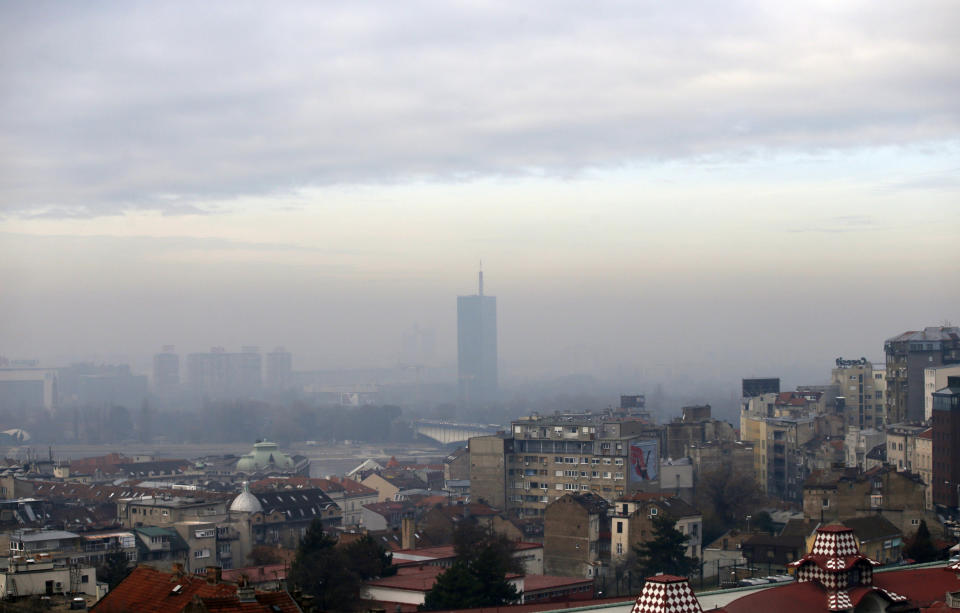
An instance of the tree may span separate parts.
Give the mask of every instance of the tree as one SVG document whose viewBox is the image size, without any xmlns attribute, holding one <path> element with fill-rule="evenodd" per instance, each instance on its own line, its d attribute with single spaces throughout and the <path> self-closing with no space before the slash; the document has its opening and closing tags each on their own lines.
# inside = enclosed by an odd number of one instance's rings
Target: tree
<svg viewBox="0 0 960 613">
<path fill-rule="evenodd" d="M 919 563 L 934 561 L 939 558 L 939 552 L 933 542 L 925 520 L 921 520 L 920 525 L 908 544 L 904 551 L 905 555 Z"/>
<path fill-rule="evenodd" d="M 479 524 L 474 517 L 461 519 L 454 528 L 453 535 L 454 550 L 458 558 L 473 563 L 484 551 L 491 550 L 495 554 L 504 571 L 520 574 L 524 572 L 523 564 L 513 556 L 516 544 L 505 536 Z"/>
<path fill-rule="evenodd" d="M 384 547 L 367 534 L 363 536 L 342 548 L 342 552 L 352 572 L 364 580 L 376 577 L 390 576 L 396 574 L 397 569 L 392 563 L 392 554 L 388 553 Z"/>
<path fill-rule="evenodd" d="M 746 515 L 754 511 L 762 504 L 764 499 L 759 484 L 751 477 L 734 473 L 732 466 L 725 464 L 722 468 L 703 474 L 697 484 L 695 505 L 703 512 L 704 542 L 709 543 L 727 531 L 744 523 Z"/>
<path fill-rule="evenodd" d="M 473 608 L 483 606 L 479 603 L 478 596 L 481 590 L 480 582 L 465 561 L 457 559 L 451 567 L 437 577 L 437 580 L 432 589 L 427 593 L 423 607 L 426 610 L 448 610 L 464 608 Z"/>
<path fill-rule="evenodd" d="M 686 544 L 689 538 L 674 527 L 674 521 L 665 515 L 658 515 L 653 517 L 653 538 L 635 547 L 635 552 L 637 556 L 637 571 L 642 579 L 660 573 L 682 576 L 689 576 L 699 566 L 699 561 L 695 558 L 686 556 Z"/>
<path fill-rule="evenodd" d="M 507 578 L 507 573 L 522 573 L 522 564 L 512 556 L 514 544 L 505 537 L 479 525 L 472 519 L 465 519 L 460 521 L 454 531 L 454 545 L 457 559 L 453 566 L 438 577 L 437 581 L 426 597 L 424 608 L 428 610 L 502 606 L 516 601 L 520 597 L 517 591 Z"/>
<path fill-rule="evenodd" d="M 251 550 L 249 557 L 253 565 L 258 566 L 264 566 L 281 563 L 282 559 L 277 549 L 267 545 L 257 545 Z"/>
<path fill-rule="evenodd" d="M 114 549 L 105 554 L 102 564 L 97 567 L 96 571 L 97 579 L 107 583 L 111 590 L 127 577 L 131 571 L 128 559 L 125 552 L 115 547 Z"/>
<path fill-rule="evenodd" d="M 322 523 L 319 519 L 315 519 L 308 529 L 297 549 L 295 558 L 290 570 L 290 582 L 304 592 L 315 596 L 324 611 L 340 611 L 349 610 L 356 599 L 360 588 L 360 578 L 350 567 L 341 549 L 337 549 L 335 541 L 325 533 Z"/>
</svg>

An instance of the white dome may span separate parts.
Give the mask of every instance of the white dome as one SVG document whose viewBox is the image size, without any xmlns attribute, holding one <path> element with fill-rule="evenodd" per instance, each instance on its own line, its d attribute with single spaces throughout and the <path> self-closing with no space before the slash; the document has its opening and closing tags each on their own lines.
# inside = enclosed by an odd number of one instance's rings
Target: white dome
<svg viewBox="0 0 960 613">
<path fill-rule="evenodd" d="M 264 511 L 262 506 L 257 498 L 250 492 L 248 483 L 245 481 L 243 484 L 243 490 L 232 502 L 229 509 L 232 512 L 256 513 Z"/>
</svg>

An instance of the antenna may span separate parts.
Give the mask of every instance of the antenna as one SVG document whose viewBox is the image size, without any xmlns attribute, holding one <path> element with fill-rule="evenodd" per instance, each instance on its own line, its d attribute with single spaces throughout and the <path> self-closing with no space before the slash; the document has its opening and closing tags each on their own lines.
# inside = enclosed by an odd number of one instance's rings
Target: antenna
<svg viewBox="0 0 960 613">
<path fill-rule="evenodd" d="M 478 275 L 478 295 L 483 297 L 483 277 L 482 264 L 482 260 L 480 260 L 480 263 Z"/>
</svg>

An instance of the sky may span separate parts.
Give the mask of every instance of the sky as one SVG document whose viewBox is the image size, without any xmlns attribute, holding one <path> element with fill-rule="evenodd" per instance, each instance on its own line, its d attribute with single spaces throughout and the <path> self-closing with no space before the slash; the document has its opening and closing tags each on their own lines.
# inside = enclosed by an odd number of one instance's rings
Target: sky
<svg viewBox="0 0 960 613">
<path fill-rule="evenodd" d="M 287 346 L 298 369 L 388 367 L 397 364 L 403 332 L 415 324 L 435 332 L 438 373 L 456 361 L 455 295 L 473 293 L 481 261 L 488 293 L 498 297 L 501 375 L 506 381 L 577 373 L 639 381 L 685 376 L 733 381 L 742 376 L 826 377 L 836 356 L 882 358 L 882 340 L 908 329 L 960 321 L 960 39 L 960 5 L 952 0 L 903 2 L 451 2 L 447 3 L 0 2 L 0 355 L 53 362 L 128 359 L 137 364 L 167 343 L 186 353 L 215 346 Z"/>
</svg>

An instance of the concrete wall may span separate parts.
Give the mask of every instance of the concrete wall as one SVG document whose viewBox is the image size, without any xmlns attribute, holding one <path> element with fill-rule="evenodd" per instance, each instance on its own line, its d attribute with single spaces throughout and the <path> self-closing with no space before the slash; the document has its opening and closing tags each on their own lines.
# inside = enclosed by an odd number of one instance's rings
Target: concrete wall
<svg viewBox="0 0 960 613">
<path fill-rule="evenodd" d="M 500 509 L 506 509 L 506 474 L 505 467 L 506 459 L 505 455 L 506 443 L 505 439 L 495 436 L 484 436 L 470 439 L 469 444 L 471 500 L 476 501 L 482 500 L 491 506 Z"/>
</svg>

